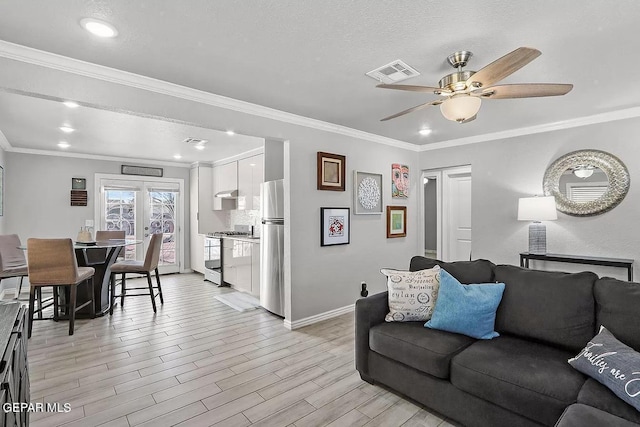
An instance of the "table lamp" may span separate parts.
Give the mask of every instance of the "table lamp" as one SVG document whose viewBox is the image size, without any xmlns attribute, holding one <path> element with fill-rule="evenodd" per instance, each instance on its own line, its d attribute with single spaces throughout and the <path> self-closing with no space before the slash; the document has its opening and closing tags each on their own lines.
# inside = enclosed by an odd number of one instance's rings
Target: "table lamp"
<svg viewBox="0 0 640 427">
<path fill-rule="evenodd" d="M 540 221 L 557 220 L 557 213 L 555 199 L 552 195 L 546 197 L 534 197 L 520 198 L 518 205 L 518 220 L 525 221 L 533 221 L 529 227 L 529 252 L 535 254 L 546 254 L 546 226 Z"/>
</svg>

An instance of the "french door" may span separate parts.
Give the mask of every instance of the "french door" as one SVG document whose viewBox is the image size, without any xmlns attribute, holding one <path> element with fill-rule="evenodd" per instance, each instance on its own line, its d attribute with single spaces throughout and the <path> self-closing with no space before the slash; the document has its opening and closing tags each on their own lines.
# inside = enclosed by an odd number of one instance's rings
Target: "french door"
<svg viewBox="0 0 640 427">
<path fill-rule="evenodd" d="M 116 176 L 96 177 L 96 182 L 99 187 L 97 192 L 100 196 L 97 218 L 98 229 L 107 230 L 124 230 L 127 238 L 143 241 L 142 244 L 130 245 L 125 248 L 125 259 L 143 261 L 151 238 L 152 234 L 163 233 L 159 264 L 159 270 L 161 274 L 179 272 L 182 258 L 181 246 L 181 216 L 183 199 L 181 180 L 161 179 L 147 180 Z"/>
</svg>

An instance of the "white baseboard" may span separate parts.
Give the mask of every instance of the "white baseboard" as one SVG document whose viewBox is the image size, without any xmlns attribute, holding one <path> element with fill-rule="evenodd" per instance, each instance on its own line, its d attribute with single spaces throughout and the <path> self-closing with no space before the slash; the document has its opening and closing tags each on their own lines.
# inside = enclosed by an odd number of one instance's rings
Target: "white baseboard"
<svg viewBox="0 0 640 427">
<path fill-rule="evenodd" d="M 286 318 L 284 321 L 284 326 L 286 329 L 293 330 L 329 319 L 354 311 L 355 303 L 347 306 L 321 313 L 316 315 L 301 319 L 292 322 Z"/>
</svg>

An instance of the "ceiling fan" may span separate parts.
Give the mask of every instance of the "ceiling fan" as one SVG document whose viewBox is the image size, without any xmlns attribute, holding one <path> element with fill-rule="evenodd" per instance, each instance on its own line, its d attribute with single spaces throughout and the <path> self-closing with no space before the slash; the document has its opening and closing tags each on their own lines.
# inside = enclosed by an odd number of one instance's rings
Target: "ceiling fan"
<svg viewBox="0 0 640 427">
<path fill-rule="evenodd" d="M 444 118 L 461 123 L 466 123 L 475 119 L 480 108 L 482 99 L 497 99 L 520 98 L 554 96 L 565 95 L 573 88 L 573 84 L 547 84 L 541 83 L 493 85 L 510 75 L 542 54 L 539 50 L 526 47 L 520 47 L 491 63 L 478 71 L 463 70 L 472 55 L 470 51 L 459 51 L 448 56 L 447 62 L 458 71 L 447 75 L 439 81 L 439 87 L 434 87 L 411 85 L 381 84 L 376 86 L 380 88 L 429 93 L 442 96 L 444 98 L 422 104 L 381 119 L 385 121 L 431 106 L 439 105 Z"/>
</svg>

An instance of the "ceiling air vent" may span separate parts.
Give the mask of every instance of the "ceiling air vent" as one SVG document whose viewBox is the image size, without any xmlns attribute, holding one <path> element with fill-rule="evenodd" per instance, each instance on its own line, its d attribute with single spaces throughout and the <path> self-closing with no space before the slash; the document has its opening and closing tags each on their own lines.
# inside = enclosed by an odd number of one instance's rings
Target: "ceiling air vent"
<svg viewBox="0 0 640 427">
<path fill-rule="evenodd" d="M 380 82 L 390 84 L 402 81 L 420 75 L 418 71 L 401 60 L 397 60 L 366 73 L 367 75 Z"/>
<path fill-rule="evenodd" d="M 208 141 L 206 140 L 194 138 L 187 138 L 182 142 L 194 145 L 205 145 Z"/>
</svg>

